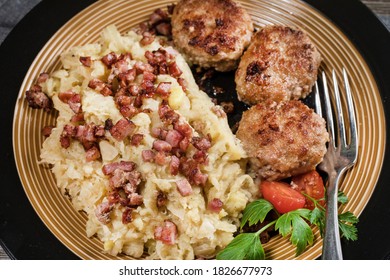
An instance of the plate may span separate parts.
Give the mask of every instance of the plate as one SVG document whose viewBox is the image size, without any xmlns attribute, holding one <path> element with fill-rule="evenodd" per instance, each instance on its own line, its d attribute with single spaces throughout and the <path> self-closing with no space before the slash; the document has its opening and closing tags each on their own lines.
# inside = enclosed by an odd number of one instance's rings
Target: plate
<svg viewBox="0 0 390 280">
<path fill-rule="evenodd" d="M 18 251 L 18 245 L 25 250 L 26 238 L 35 239 L 28 230 L 19 228 L 31 226 L 39 240 L 38 246 L 34 240 L 28 240 L 31 252 L 37 245 L 39 249 L 55 244 L 54 248 L 45 249 L 47 256 L 36 252 L 37 258 L 43 258 L 122 259 L 127 257 L 121 255 L 114 257 L 102 253 L 102 243 L 96 238 L 87 238 L 85 234 L 86 216 L 74 210 L 68 200 L 61 196 L 50 170 L 39 164 L 39 155 L 43 140 L 40 133 L 42 126 L 54 123 L 54 116 L 29 108 L 23 98 L 25 92 L 32 84 L 40 72 L 51 72 L 60 67 L 58 54 L 72 46 L 95 42 L 104 26 L 114 23 L 122 33 L 143 21 L 158 7 L 166 7 L 172 1 L 119 1 L 81 1 L 77 8 L 67 8 L 69 20 L 48 16 L 58 27 L 41 40 L 31 57 L 35 59 L 25 66 L 24 80 L 13 87 L 13 92 L 19 92 L 16 102 L 8 99 L 8 112 L 15 107 L 12 127 L 8 127 L 12 133 L 15 165 L 2 168 L 2 174 L 7 183 L 17 188 L 19 195 L 2 201 L 2 213 L 5 223 L 1 228 L 1 238 L 16 258 L 35 258 L 34 253 Z M 296 0 L 274 1 L 240 1 L 252 16 L 256 27 L 260 27 L 267 24 L 282 24 L 299 27 L 306 30 L 321 52 L 324 59 L 321 68 L 328 74 L 334 67 L 340 74 L 342 66 L 346 68 L 349 74 L 357 111 L 359 138 L 359 159 L 355 167 L 346 175 L 342 188 L 351 200 L 343 210 L 348 210 L 361 217 L 359 225 L 359 241 L 343 245 L 345 258 L 384 258 L 390 251 L 389 245 L 384 238 L 377 239 L 378 228 L 386 231 L 389 211 L 380 195 L 386 194 L 382 167 L 385 162 L 386 142 L 385 103 L 389 88 L 388 83 L 384 81 L 385 69 L 382 73 L 382 61 L 375 57 L 379 54 L 368 48 L 364 48 L 367 43 L 359 43 L 364 39 L 346 34 L 359 26 L 356 22 L 350 23 L 343 28 L 339 27 L 330 19 L 340 18 L 342 15 L 335 16 L 331 4 L 304 2 Z M 295 257 L 295 249 L 284 239 L 276 236 L 264 246 L 269 259 L 315 259 L 321 255 L 321 242 L 316 232 L 317 242 L 300 256 Z M 387 41 L 389 36 L 367 10 L 353 1 L 347 1 L 351 6 L 364 10 L 378 33 L 382 34 Z M 373 252 L 369 239 L 364 233 L 370 233 L 375 223 L 376 227 L 375 232 L 375 243 L 383 242 L 380 252 Z M 45 0 L 34 11 L 49 9 L 56 10 Z M 10 170 L 11 180 L 6 177 L 5 170 Z M 8 150 L 8 160 L 12 160 L 11 150 Z M 46 234 L 47 240 L 38 236 L 42 233 Z M 27 221 L 26 216 L 33 216 L 33 221 Z M 35 211 L 39 220 L 30 212 Z M 15 178 L 15 166 L 19 176 Z M 58 254 L 51 251 L 53 249 L 59 250 Z M 23 195 L 22 187 L 28 200 Z M 321 12 L 316 8 L 323 8 Z"/>
</svg>

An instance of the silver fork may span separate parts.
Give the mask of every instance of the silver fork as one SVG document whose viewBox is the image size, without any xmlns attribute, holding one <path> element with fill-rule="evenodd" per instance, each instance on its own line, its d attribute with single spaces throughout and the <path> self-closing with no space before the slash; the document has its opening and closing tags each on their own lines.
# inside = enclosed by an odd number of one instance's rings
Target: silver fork
<svg viewBox="0 0 390 280">
<path fill-rule="evenodd" d="M 328 87 L 325 72 L 322 73 L 322 80 L 326 113 L 326 118 L 330 140 L 328 144 L 328 148 L 323 161 L 318 168 L 328 174 L 328 183 L 326 193 L 327 198 L 326 219 L 325 232 L 323 240 L 322 259 L 327 260 L 333 260 L 342 259 L 342 254 L 338 221 L 338 190 L 342 176 L 346 170 L 353 166 L 357 159 L 358 154 L 357 150 L 358 142 L 356 120 L 352 96 L 346 70 L 343 68 L 343 76 L 349 125 L 349 132 L 347 135 L 344 115 L 336 73 L 333 69 L 332 74 L 334 96 L 336 123 L 334 122 L 332 104 Z M 315 99 L 316 113 L 322 116 L 321 99 L 319 95 L 318 84 L 316 84 Z"/>
</svg>

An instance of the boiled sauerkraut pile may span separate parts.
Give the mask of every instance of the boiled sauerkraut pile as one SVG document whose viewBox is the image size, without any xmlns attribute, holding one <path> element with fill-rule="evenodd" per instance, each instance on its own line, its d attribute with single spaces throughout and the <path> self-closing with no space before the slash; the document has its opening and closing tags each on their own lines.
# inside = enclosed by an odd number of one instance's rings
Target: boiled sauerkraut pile
<svg viewBox="0 0 390 280">
<path fill-rule="evenodd" d="M 258 191 L 251 177 L 245 173 L 246 154 L 228 126 L 226 115 L 197 85 L 188 66 L 180 54 L 157 38 L 151 44 L 143 45 L 141 36 L 132 31 L 122 35 L 113 25 L 103 30 L 98 43 L 75 47 L 61 55 L 62 68 L 40 80 L 39 85 L 59 112 L 56 124 L 44 142 L 41 153 L 42 162 L 50 164 L 61 192 L 70 198 L 76 210 L 84 211 L 88 217 L 86 228 L 87 236 L 101 239 L 107 253 L 114 255 L 122 253 L 135 258 L 172 259 L 212 258 L 231 241 L 239 223 L 241 213 L 249 201 L 253 200 Z"/>
</svg>

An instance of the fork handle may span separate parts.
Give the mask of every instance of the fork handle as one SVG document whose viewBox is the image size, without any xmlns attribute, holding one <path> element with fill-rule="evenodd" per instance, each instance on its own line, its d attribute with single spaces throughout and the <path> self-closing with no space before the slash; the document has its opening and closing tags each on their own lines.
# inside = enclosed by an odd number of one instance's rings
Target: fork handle
<svg viewBox="0 0 390 280">
<path fill-rule="evenodd" d="M 328 177 L 327 199 L 326 220 L 325 229 L 325 233 L 323 241 L 322 258 L 324 260 L 343 260 L 342 254 L 340 238 L 339 226 L 338 221 L 338 185 L 340 176 L 335 172 Z"/>
</svg>

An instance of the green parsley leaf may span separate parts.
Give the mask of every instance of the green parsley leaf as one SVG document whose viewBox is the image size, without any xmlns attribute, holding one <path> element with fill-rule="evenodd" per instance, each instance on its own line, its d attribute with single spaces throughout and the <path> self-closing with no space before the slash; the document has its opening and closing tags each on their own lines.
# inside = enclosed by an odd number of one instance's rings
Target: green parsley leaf
<svg viewBox="0 0 390 280">
<path fill-rule="evenodd" d="M 240 228 L 242 229 L 245 224 L 249 221 L 249 226 L 251 226 L 258 223 L 259 222 L 263 222 L 268 213 L 273 209 L 274 209 L 273 205 L 271 203 L 264 199 L 259 199 L 248 204 L 243 213 L 243 216 L 241 220 L 241 224 Z"/>
<path fill-rule="evenodd" d="M 280 216 L 276 222 L 275 227 L 283 237 L 285 237 L 290 234 L 291 234 L 290 240 L 293 245 L 297 247 L 296 251 L 296 255 L 300 254 L 305 250 L 308 245 L 313 245 L 314 235 L 309 225 L 304 219 L 309 220 L 311 211 L 307 209 L 296 209 L 298 210 L 291 211 Z"/>
<path fill-rule="evenodd" d="M 358 218 L 352 213 L 348 211 L 344 213 L 338 215 L 339 222 L 339 226 L 341 233 L 342 237 L 347 238 L 345 239 L 350 240 L 354 241 L 358 239 L 357 233 L 357 229 L 355 226 L 356 223 L 358 223 Z"/>
<path fill-rule="evenodd" d="M 235 260 L 252 259 L 265 260 L 265 255 L 264 250 L 261 244 L 259 236 L 257 233 L 243 233 L 238 235 L 229 243 L 225 249 L 220 252 L 216 256 L 218 260 Z"/>
<path fill-rule="evenodd" d="M 339 191 L 338 194 L 338 202 L 342 204 L 346 204 L 348 201 L 348 197 L 341 191 Z"/>
<path fill-rule="evenodd" d="M 325 226 L 325 211 L 322 210 L 317 207 L 315 207 L 311 212 L 309 220 L 311 224 L 312 224 L 316 225 L 319 229 L 321 236 L 322 237 L 323 237 Z"/>
</svg>

